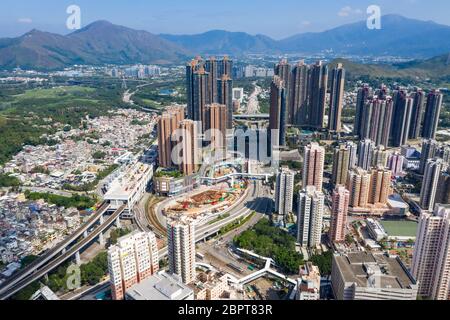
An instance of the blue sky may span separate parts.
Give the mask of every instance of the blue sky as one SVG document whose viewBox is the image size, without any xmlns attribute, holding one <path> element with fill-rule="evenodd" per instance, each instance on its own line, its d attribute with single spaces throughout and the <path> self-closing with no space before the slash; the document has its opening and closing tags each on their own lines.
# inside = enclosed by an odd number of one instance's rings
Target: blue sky
<svg viewBox="0 0 450 320">
<path fill-rule="evenodd" d="M 142 29 L 154 33 L 193 34 L 215 29 L 222 29 L 232 31 L 243 31 L 252 34 L 260 33 L 278 39 L 299 33 L 322 31 L 347 23 L 362 20 L 367 17 L 366 10 L 369 5 L 375 4 L 380 6 L 382 14 L 396 13 L 407 17 L 433 21 L 444 24 L 450 25 L 450 1 L 445 0 L 296 0 L 157 0 L 39 0 L 0 0 L 0 37 L 21 35 L 33 28 L 51 32 L 64 33 L 70 32 L 65 27 L 67 17 L 66 8 L 73 3 L 81 8 L 82 27 L 96 20 L 106 20 L 133 28 Z"/>
</svg>

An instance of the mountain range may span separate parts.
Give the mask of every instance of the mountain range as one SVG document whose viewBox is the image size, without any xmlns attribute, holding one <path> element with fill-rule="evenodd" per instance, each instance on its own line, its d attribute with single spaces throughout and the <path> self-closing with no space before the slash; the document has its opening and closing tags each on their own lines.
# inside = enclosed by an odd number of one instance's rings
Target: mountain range
<svg viewBox="0 0 450 320">
<path fill-rule="evenodd" d="M 144 63 L 166 64 L 185 59 L 189 52 L 175 44 L 148 32 L 136 30 L 116 25 L 106 21 L 97 21 L 66 36 L 34 30 L 16 38 L 0 39 L 0 66 L 7 68 L 19 66 L 23 68 L 48 69 L 55 69 L 74 64 L 90 64 L 94 65 L 105 64 L 119 64 Z"/>
<path fill-rule="evenodd" d="M 251 35 L 247 33 L 216 30 L 194 35 L 172 35 L 164 34 L 156 35 L 149 32 L 116 25 L 106 21 L 98 21 L 67 35 L 62 35 L 33 30 L 17 38 L 0 38 L 0 68 L 11 68 L 18 67 L 30 69 L 56 69 L 75 64 L 132 64 L 136 63 L 155 64 L 164 64 L 179 63 L 197 54 L 226 54 L 237 56 L 250 53 L 271 54 L 286 54 L 290 53 L 309 54 L 324 52 L 331 52 L 337 55 L 386 55 L 425 59 L 450 52 L 450 26 L 441 25 L 431 21 L 424 21 L 407 18 L 397 15 L 387 15 L 382 17 L 382 28 L 378 30 L 369 30 L 366 26 L 366 20 L 346 25 L 322 32 L 298 34 L 281 40 L 276 40 L 264 35 Z M 403 68 L 414 67 L 410 65 Z"/>
</svg>

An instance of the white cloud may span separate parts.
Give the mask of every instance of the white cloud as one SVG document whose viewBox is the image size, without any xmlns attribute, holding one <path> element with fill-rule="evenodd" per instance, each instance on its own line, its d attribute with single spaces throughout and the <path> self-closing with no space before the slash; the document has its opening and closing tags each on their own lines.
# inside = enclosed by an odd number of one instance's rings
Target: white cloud
<svg viewBox="0 0 450 320">
<path fill-rule="evenodd" d="M 304 26 L 308 26 L 312 24 L 311 23 L 310 21 L 302 21 L 302 25 Z"/>
<path fill-rule="evenodd" d="M 347 17 L 351 15 L 359 15 L 363 13 L 361 9 L 353 9 L 353 8 L 349 6 L 344 6 L 346 7 L 341 8 L 339 12 L 338 11 L 338 16 L 345 17 Z"/>
<path fill-rule="evenodd" d="M 20 23 L 24 23 L 29 24 L 33 22 L 34 21 L 30 18 L 19 18 L 17 21 Z"/>
</svg>

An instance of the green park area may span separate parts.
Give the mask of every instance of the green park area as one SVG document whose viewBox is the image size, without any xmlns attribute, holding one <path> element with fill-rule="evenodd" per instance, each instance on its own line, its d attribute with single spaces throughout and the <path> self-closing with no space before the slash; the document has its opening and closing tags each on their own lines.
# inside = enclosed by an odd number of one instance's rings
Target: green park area
<svg viewBox="0 0 450 320">
<path fill-rule="evenodd" d="M 246 231 L 235 237 L 234 244 L 238 247 L 250 250 L 260 255 L 268 257 L 273 257 L 275 261 L 285 272 L 292 273 L 298 273 L 299 267 L 303 262 L 303 256 L 299 253 L 295 251 L 295 238 L 287 232 L 277 227 L 271 225 L 270 220 L 262 219 L 251 229 Z"/>
<path fill-rule="evenodd" d="M 174 169 L 170 169 L 160 168 L 155 172 L 154 177 L 158 178 L 162 177 L 173 178 L 177 179 L 183 176 L 181 172 L 178 170 Z"/>
<path fill-rule="evenodd" d="M 71 197 L 67 197 L 49 193 L 31 192 L 29 190 L 25 190 L 25 195 L 27 199 L 35 201 L 41 199 L 48 203 L 54 204 L 58 206 L 67 208 L 74 207 L 80 210 L 86 209 L 95 206 L 96 200 L 88 196 L 81 195 L 77 194 L 72 195 Z"/>
<path fill-rule="evenodd" d="M 253 251 L 257 254 L 267 257 L 272 257 L 283 272 L 291 274 L 298 274 L 299 270 L 299 266 L 305 262 L 302 254 L 296 251 L 296 238 L 286 231 L 276 226 L 272 225 L 270 221 L 266 219 L 262 219 L 250 229 L 245 231 L 234 238 L 234 243 L 237 247 Z M 326 275 L 331 274 L 332 254 L 331 250 L 320 253 L 315 253 L 309 259 L 313 264 L 318 266 L 321 274 Z"/>
</svg>

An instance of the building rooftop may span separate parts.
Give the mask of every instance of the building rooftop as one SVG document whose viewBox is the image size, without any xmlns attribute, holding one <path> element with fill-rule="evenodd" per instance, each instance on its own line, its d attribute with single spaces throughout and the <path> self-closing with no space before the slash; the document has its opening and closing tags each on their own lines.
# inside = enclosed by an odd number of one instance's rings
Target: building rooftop
<svg viewBox="0 0 450 320">
<path fill-rule="evenodd" d="M 109 187 L 107 192 L 104 197 L 107 200 L 115 199 L 126 200 L 134 193 L 136 188 L 139 186 L 139 182 L 152 170 L 152 166 L 147 164 L 136 162 L 136 163 L 126 166 L 116 179 L 112 182 Z"/>
<path fill-rule="evenodd" d="M 193 290 L 186 285 L 185 285 L 175 276 L 164 272 L 160 272 L 131 287 L 131 288 L 126 291 L 127 298 L 134 300 L 184 300 L 193 295 Z"/>
<path fill-rule="evenodd" d="M 393 288 L 406 289 L 416 284 L 416 282 L 398 257 L 394 258 L 381 254 L 373 254 L 365 252 L 355 252 L 344 255 L 335 255 L 336 262 L 343 276 L 345 282 L 355 283 L 356 286 L 361 287 Z"/>
<path fill-rule="evenodd" d="M 390 207 L 394 208 L 405 209 L 405 210 L 409 209 L 409 207 L 407 203 L 403 200 L 399 194 L 390 194 L 387 201 L 390 206 Z"/>
</svg>

